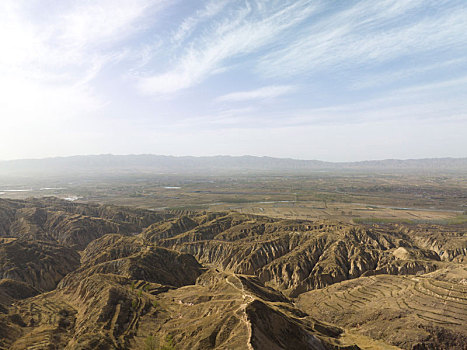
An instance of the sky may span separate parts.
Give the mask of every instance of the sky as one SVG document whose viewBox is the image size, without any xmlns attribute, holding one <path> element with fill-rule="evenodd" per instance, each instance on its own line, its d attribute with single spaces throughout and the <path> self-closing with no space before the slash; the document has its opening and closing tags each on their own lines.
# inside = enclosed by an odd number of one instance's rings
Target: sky
<svg viewBox="0 0 467 350">
<path fill-rule="evenodd" d="M 0 160 L 91 154 L 149 154 L 209 156 L 214 155 L 251 155 L 339 161 L 397 158 L 467 157 L 467 1 L 413 0 L 408 1 L 230 0 L 1 0 L 0 5 Z"/>
</svg>

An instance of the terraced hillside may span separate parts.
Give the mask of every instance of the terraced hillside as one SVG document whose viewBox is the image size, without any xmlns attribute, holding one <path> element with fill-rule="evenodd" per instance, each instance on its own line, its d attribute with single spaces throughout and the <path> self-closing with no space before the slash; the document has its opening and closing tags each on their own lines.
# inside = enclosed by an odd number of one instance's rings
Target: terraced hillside
<svg viewBox="0 0 467 350">
<path fill-rule="evenodd" d="M 425 276 L 400 276 L 381 275 L 377 276 L 363 277 L 354 280 L 342 282 L 326 288 L 305 293 L 300 296 L 297 303 L 301 309 L 320 319 L 354 330 L 376 339 L 382 339 L 395 345 L 405 348 L 410 348 L 415 345 L 425 349 L 464 349 L 467 345 L 467 285 L 463 283 L 455 283 L 443 281 Z"/>
<path fill-rule="evenodd" d="M 79 204 L 49 198 L 15 201 L 0 201 L 0 349 L 318 349 L 424 349 L 464 349 L 467 342 L 467 302 L 466 227 L 462 225 L 449 226 L 392 224 L 378 225 L 360 225 L 328 221 L 287 220 L 228 212 L 158 212 L 109 206 Z"/>
<path fill-rule="evenodd" d="M 370 227 L 325 221 L 282 220 L 258 216 L 229 213 L 209 213 L 186 217 L 182 217 L 149 226 L 142 234 L 146 239 L 159 245 L 194 255 L 202 263 L 211 264 L 236 273 L 257 275 L 262 282 L 284 292 L 288 295 L 294 297 L 306 291 L 327 286 L 345 280 L 373 274 L 417 274 L 431 272 L 443 266 L 444 262 L 461 261 L 465 259 L 467 243 L 465 237 L 465 227 L 446 233 L 450 240 L 439 233 L 427 232 L 428 228 L 421 225 L 410 228 L 399 225 L 374 226 Z M 435 227 L 429 226 L 429 230 L 436 231 Z"/>
<path fill-rule="evenodd" d="M 359 349 L 340 337 L 342 330 L 310 318 L 294 306 L 293 302 L 279 292 L 264 286 L 253 276 L 245 276 L 220 272 L 214 269 L 206 270 L 191 256 L 144 243 L 140 238 L 109 235 L 103 237 L 83 252 L 82 267 L 64 277 L 55 291 L 15 301 L 4 315 L 0 315 L 0 333 L 3 347 L 10 349 L 141 349 L 148 348 L 207 349 L 283 349 L 288 347 L 294 349 Z"/>
</svg>

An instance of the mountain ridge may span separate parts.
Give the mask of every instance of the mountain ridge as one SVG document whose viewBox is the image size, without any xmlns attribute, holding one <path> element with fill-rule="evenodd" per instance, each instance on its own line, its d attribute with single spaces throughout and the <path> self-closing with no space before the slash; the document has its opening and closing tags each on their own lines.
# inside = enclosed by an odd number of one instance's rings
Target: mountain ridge
<svg viewBox="0 0 467 350">
<path fill-rule="evenodd" d="M 467 340 L 465 325 L 467 318 L 465 285 L 467 253 L 466 225 L 445 226 L 426 224 L 379 224 L 365 225 L 324 220 L 284 219 L 232 212 L 192 211 L 178 214 L 172 211 L 161 212 L 102 204 L 71 203 L 52 197 L 23 200 L 0 199 L 0 334 L 0 349 L 101 349 L 166 349 L 207 350 L 212 349 L 369 350 L 398 348 L 409 349 L 460 349 Z M 96 230 L 90 221 L 114 223 L 111 227 Z"/>
<path fill-rule="evenodd" d="M 446 158 L 396 159 L 371 160 L 352 162 L 331 162 L 316 160 L 302 160 L 290 158 L 278 158 L 266 156 L 228 156 L 224 155 L 199 157 L 191 156 L 172 156 L 148 154 L 126 155 L 100 154 L 102 155 L 83 155 L 34 159 L 23 159 L 0 161 L 0 175 L 51 174 L 82 173 L 91 172 L 97 174 L 117 172 L 131 173 L 144 172 L 165 172 L 196 173 L 213 172 L 217 173 L 228 172 L 296 172 L 319 171 L 462 171 L 467 170 L 467 157 L 458 158 L 444 157 Z"/>
</svg>

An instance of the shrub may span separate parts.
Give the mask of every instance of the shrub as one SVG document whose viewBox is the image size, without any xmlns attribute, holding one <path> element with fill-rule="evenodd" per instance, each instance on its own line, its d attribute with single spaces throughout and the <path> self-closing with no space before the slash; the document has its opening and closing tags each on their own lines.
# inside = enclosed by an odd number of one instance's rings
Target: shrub
<svg viewBox="0 0 467 350">
<path fill-rule="evenodd" d="M 144 346 L 145 346 L 145 350 L 156 350 L 157 344 L 156 346 L 156 341 L 154 336 L 149 336 L 145 339 Z"/>
<path fill-rule="evenodd" d="M 175 347 L 173 337 L 172 335 L 167 335 L 165 339 L 166 344 L 161 347 L 160 350 L 175 350 Z"/>
</svg>

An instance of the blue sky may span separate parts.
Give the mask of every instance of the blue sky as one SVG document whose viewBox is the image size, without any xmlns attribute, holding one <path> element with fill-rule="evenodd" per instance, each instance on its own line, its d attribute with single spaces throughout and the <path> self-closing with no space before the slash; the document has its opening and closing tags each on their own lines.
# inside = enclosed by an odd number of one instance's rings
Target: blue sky
<svg viewBox="0 0 467 350">
<path fill-rule="evenodd" d="M 467 1 L 339 1 L 271 0 L 267 1 L 95 0 L 66 1 L 2 0 L 0 4 L 0 159 L 110 153 L 118 154 L 145 153 L 180 155 L 258 155 L 339 161 L 394 158 L 453 157 L 467 156 Z"/>
</svg>

